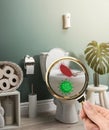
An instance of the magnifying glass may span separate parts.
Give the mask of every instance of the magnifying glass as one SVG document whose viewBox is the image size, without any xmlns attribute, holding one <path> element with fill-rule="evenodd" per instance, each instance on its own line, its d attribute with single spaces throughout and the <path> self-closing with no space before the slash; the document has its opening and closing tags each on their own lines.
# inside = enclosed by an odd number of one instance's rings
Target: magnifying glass
<svg viewBox="0 0 109 130">
<path fill-rule="evenodd" d="M 79 101 L 79 102 L 83 102 L 85 99 L 85 94 L 84 94 L 88 85 L 89 78 L 88 73 L 85 66 L 84 65 L 81 61 L 73 57 L 63 57 L 61 58 L 56 60 L 51 64 L 47 70 L 46 75 L 46 82 L 48 89 L 52 95 L 58 99 L 63 100 L 71 100 L 75 99 Z"/>
</svg>

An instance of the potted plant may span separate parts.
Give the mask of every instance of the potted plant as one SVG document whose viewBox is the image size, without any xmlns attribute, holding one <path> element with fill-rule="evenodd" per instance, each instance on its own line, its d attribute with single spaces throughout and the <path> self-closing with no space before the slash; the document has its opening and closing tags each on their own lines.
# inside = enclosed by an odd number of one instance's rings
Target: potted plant
<svg viewBox="0 0 109 130">
<path fill-rule="evenodd" d="M 94 70 L 94 79 L 93 77 L 94 81 L 94 86 L 99 86 L 99 75 L 103 75 L 104 74 L 109 73 L 109 43 L 100 43 L 100 44 L 95 41 L 93 41 L 89 43 L 86 48 L 84 52 L 86 61 L 87 61 L 87 63 L 90 67 L 90 68 Z"/>
</svg>

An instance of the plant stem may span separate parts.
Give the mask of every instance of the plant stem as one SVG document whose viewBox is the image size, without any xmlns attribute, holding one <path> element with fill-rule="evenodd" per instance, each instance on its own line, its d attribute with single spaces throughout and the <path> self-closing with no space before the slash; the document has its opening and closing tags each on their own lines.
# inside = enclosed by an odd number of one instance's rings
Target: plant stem
<svg viewBox="0 0 109 130">
<path fill-rule="evenodd" d="M 94 86 L 97 87 L 99 86 L 99 74 L 95 72 L 93 75 Z"/>
</svg>

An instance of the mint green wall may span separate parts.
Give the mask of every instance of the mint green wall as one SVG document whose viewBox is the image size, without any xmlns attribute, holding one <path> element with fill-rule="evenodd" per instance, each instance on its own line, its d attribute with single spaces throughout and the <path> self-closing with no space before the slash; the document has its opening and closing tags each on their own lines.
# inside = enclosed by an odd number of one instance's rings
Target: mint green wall
<svg viewBox="0 0 109 130">
<path fill-rule="evenodd" d="M 38 100 L 46 99 L 52 97 L 47 90 L 44 82 L 42 81 L 40 72 L 39 59 L 38 55 L 43 51 L 47 51 L 55 47 L 60 47 L 68 51 L 73 55 L 79 58 L 84 62 L 83 53 L 86 46 L 90 41 L 95 40 L 99 42 L 109 42 L 109 0 L 81 0 L 83 1 L 77 0 L 0 0 L 0 60 L 9 60 L 17 63 L 23 68 L 23 59 L 26 54 L 36 57 L 36 71 L 34 77 L 29 77 L 24 74 L 24 80 L 22 84 L 19 89 L 21 93 L 21 102 L 27 101 L 27 96 L 30 90 L 29 89 L 30 86 L 29 83 L 32 82 L 34 83 L 35 90 L 38 94 Z M 71 28 L 67 30 L 62 30 L 62 15 L 67 12 L 71 12 Z M 101 76 L 101 82 L 109 85 L 109 81 L 108 75 L 104 75 L 106 76 Z M 88 68 L 90 79 L 90 83 L 92 83 L 92 73 L 93 71 Z"/>
</svg>

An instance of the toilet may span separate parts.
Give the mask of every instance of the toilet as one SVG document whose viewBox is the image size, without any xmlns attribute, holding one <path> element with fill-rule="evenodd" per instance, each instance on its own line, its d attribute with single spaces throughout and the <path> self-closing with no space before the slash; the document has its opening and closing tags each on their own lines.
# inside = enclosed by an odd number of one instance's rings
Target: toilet
<svg viewBox="0 0 109 130">
<path fill-rule="evenodd" d="M 77 104 L 78 104 L 76 100 L 60 100 L 55 97 L 54 98 L 54 103 L 56 106 L 56 112 L 55 116 L 56 120 L 57 120 L 64 123 L 74 123 L 78 122 L 78 115 Z M 69 55 L 69 52 L 67 52 L 59 48 L 54 48 L 52 49 L 48 52 L 42 52 L 40 55 L 40 65 L 43 79 L 45 82 L 45 77 L 46 71 L 53 61 L 54 61 L 58 59 Z M 56 76 L 56 72 L 57 74 L 59 70 L 58 69 L 59 65 L 56 65 L 53 71 L 54 78 Z M 68 66 L 69 64 L 68 62 L 64 63 Z"/>
</svg>

